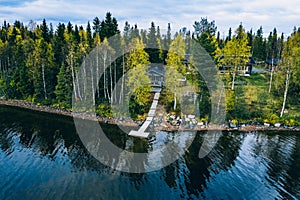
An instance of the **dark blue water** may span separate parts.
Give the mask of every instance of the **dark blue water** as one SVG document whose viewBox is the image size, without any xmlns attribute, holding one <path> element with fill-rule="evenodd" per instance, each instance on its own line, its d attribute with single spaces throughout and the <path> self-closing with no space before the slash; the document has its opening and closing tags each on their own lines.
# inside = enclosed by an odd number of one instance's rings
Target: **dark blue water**
<svg viewBox="0 0 300 200">
<path fill-rule="evenodd" d="M 300 132 L 257 132 L 251 133 L 223 132 L 217 144 L 210 154 L 202 160 L 197 157 L 206 132 L 199 132 L 187 152 L 172 164 L 158 171 L 139 174 L 133 174 L 116 171 L 102 164 L 90 155 L 82 144 L 76 132 L 72 118 L 36 112 L 4 106 L 0 106 L 0 199 L 276 199 L 295 199 L 300 198 Z M 177 133 L 159 132 L 149 140 L 142 140 L 129 137 L 115 126 L 102 125 L 111 140 L 122 149 L 130 141 L 135 151 L 146 151 L 162 141 L 156 138 L 176 136 Z"/>
</svg>

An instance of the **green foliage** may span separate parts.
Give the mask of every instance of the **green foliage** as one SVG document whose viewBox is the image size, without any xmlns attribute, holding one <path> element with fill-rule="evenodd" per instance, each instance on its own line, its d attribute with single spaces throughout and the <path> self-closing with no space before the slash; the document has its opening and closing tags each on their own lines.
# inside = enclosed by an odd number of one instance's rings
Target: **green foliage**
<svg viewBox="0 0 300 200">
<path fill-rule="evenodd" d="M 281 112 L 281 117 L 283 116 L 286 106 L 287 102 L 288 104 L 289 102 L 290 97 L 292 99 L 296 98 L 295 102 L 299 104 L 299 92 L 300 84 L 299 76 L 300 72 L 300 33 L 296 30 L 288 39 L 284 44 L 282 55 L 282 61 L 280 65 L 280 70 L 278 74 L 277 80 L 279 87 L 284 88 L 283 102 Z M 288 95 L 289 92 L 293 92 L 294 95 Z M 291 86 L 293 86 L 294 87 L 292 88 L 297 90 L 291 91 Z"/>
<path fill-rule="evenodd" d="M 118 26 L 118 24 L 116 18 L 112 17 L 112 15 L 109 11 L 106 15 L 105 20 L 104 20 L 100 23 L 100 27 L 99 34 L 102 41 L 105 37 L 108 38 L 109 38 L 119 33 Z"/>
<path fill-rule="evenodd" d="M 238 124 L 238 120 L 234 119 L 231 121 L 232 124 L 237 125 Z"/>
<path fill-rule="evenodd" d="M 142 105 L 138 102 L 137 102 L 135 97 L 133 95 L 130 99 L 129 103 L 129 107 L 130 117 L 133 119 L 138 119 L 140 115 L 144 115 L 147 111 L 147 107 L 148 103 L 147 105 Z"/>
<path fill-rule="evenodd" d="M 266 58 L 266 40 L 264 40 L 263 35 L 263 30 L 261 26 L 257 31 L 257 33 L 255 37 L 254 36 L 253 47 L 253 55 L 254 59 L 260 61 L 264 61 Z"/>
<path fill-rule="evenodd" d="M 166 66 L 167 68 L 172 67 L 179 72 L 183 74 L 185 74 L 186 70 L 186 68 L 182 61 L 183 61 L 186 51 L 185 41 L 184 40 L 182 35 L 180 34 L 178 34 L 176 38 L 171 42 L 169 52 L 168 52 L 166 60 L 167 66 Z"/>
<path fill-rule="evenodd" d="M 280 118 L 275 114 L 269 114 L 264 121 L 266 123 L 270 123 L 274 125 L 276 123 L 280 122 Z"/>
<path fill-rule="evenodd" d="M 296 124 L 296 123 L 295 119 L 287 119 L 284 121 L 286 125 L 291 126 L 295 126 Z"/>
<path fill-rule="evenodd" d="M 242 68 L 246 66 L 246 64 L 249 60 L 250 55 L 250 46 L 248 46 L 248 42 L 247 35 L 244 31 L 242 26 L 240 26 L 237 30 L 237 31 L 236 35 L 231 39 L 233 40 L 228 41 L 223 49 L 217 49 L 216 51 L 216 55 L 219 59 L 219 63 L 224 65 L 228 67 L 230 67 L 231 71 L 235 70 L 234 72 L 235 74 L 236 69 L 233 68 L 235 67 Z"/>
<path fill-rule="evenodd" d="M 168 33 L 161 36 L 160 29 L 152 23 L 149 30 L 139 30 L 137 25 L 131 26 L 125 22 L 124 34 L 111 43 L 119 44 L 122 40 L 122 47 L 129 44 L 132 51 L 123 57 L 116 60 L 105 73 L 105 84 L 102 76 L 98 85 L 96 102 L 101 102 L 99 107 L 96 107 L 97 113 L 104 116 L 111 116 L 111 111 L 109 99 L 106 95 L 111 96 L 111 89 L 123 74 L 123 65 L 128 75 L 127 87 L 131 88 L 127 99 L 130 103 L 134 117 L 144 116 L 150 101 L 150 81 L 147 75 L 147 70 L 149 62 L 164 62 L 168 64 L 165 68 L 167 77 L 166 86 L 161 96 L 162 100 L 168 111 L 180 111 L 180 105 L 176 100 L 180 97 L 178 79 L 186 77 L 198 93 L 198 97 L 201 117 L 209 117 L 211 97 L 204 81 L 191 65 L 203 59 L 201 52 L 196 52 L 191 41 L 195 40 L 221 65 L 227 67 L 231 73 L 224 76 L 226 88 L 226 99 L 228 118 L 233 119 L 251 119 L 255 118 L 261 121 L 265 119 L 271 122 L 280 121 L 289 125 L 299 125 L 300 73 L 300 40 L 299 31 L 295 30 L 285 42 L 275 28 L 267 38 L 263 38 L 263 28 L 258 29 L 255 35 L 250 31 L 246 32 L 240 25 L 234 35 L 230 29 L 226 39 L 221 38 L 214 21 L 210 22 L 205 17 L 200 20 L 194 24 L 195 31 L 192 35 L 185 27 L 174 39 L 171 34 L 171 25 L 168 24 Z M 107 50 L 108 55 L 118 54 L 122 49 L 118 49 L 112 44 L 108 44 L 107 38 L 119 33 L 117 20 L 108 12 L 103 21 L 96 17 L 91 26 L 88 22 L 85 30 L 82 26 L 59 23 L 55 31 L 45 20 L 39 25 L 31 21 L 27 27 L 17 20 L 12 26 L 6 23 L 0 28 L 0 96 L 9 99 L 24 99 L 43 105 L 55 104 L 65 108 L 70 108 L 72 92 L 77 91 L 77 99 L 83 98 L 76 87 L 76 76 L 83 60 L 94 47 L 100 45 Z M 259 61 L 263 61 L 268 58 L 283 58 L 274 75 L 272 93 L 266 93 L 267 89 L 269 76 L 265 74 L 253 74 L 249 77 L 238 77 L 239 85 L 232 91 L 228 89 L 233 81 L 237 70 L 244 68 L 249 58 L 252 44 L 252 56 Z M 286 86 L 287 90 L 286 104 L 283 117 L 278 119 L 283 103 Z M 185 54 L 194 54 L 190 59 L 191 66 L 187 67 L 183 62 Z M 145 49 L 145 43 L 156 49 Z M 161 51 L 162 47 L 171 51 Z M 208 64 L 206 59 L 201 64 Z M 109 55 L 106 59 L 108 65 Z M 285 84 L 288 76 L 289 82 Z M 98 60 L 103 62 L 103 57 Z M 91 80 L 87 78 L 87 82 Z"/>
<path fill-rule="evenodd" d="M 165 78 L 166 90 L 167 90 L 174 95 L 169 95 L 168 101 L 170 102 L 172 98 L 172 96 L 174 97 L 174 109 L 172 110 L 176 110 L 177 98 L 180 94 L 179 91 L 180 84 L 179 79 L 183 79 L 184 77 L 183 76 L 186 72 L 186 67 L 182 62 L 185 55 L 186 49 L 185 42 L 181 34 L 178 34 L 176 38 L 171 42 L 169 52 L 168 52 L 166 60 L 167 66 L 165 66 Z"/>
<path fill-rule="evenodd" d="M 133 95 L 134 97 L 135 102 L 139 104 L 141 106 L 145 106 L 149 100 L 151 88 L 150 84 L 150 80 L 147 74 L 147 72 L 149 61 L 149 57 L 147 53 L 145 52 L 144 47 L 143 41 L 137 38 L 134 38 L 131 43 L 131 47 L 132 51 L 130 53 L 127 58 L 127 62 L 126 66 L 128 67 L 128 79 L 126 84 L 129 89 L 129 97 Z"/>
<path fill-rule="evenodd" d="M 149 34 L 147 36 L 147 48 L 144 50 L 148 53 L 149 57 L 149 61 L 152 63 L 160 63 L 162 60 L 162 53 L 160 49 L 161 49 L 160 42 L 160 38 L 157 37 L 156 30 L 154 22 L 152 22 L 149 30 Z"/>
<path fill-rule="evenodd" d="M 214 35 L 210 35 L 209 33 L 205 32 L 201 33 L 197 38 L 196 41 L 199 42 L 200 45 L 208 52 L 211 57 L 214 57 L 217 49 L 218 48 L 218 44 L 216 39 Z"/>
<path fill-rule="evenodd" d="M 60 71 L 57 76 L 57 82 L 58 82 L 55 88 L 55 90 L 56 100 L 60 103 L 65 107 L 70 108 L 71 106 L 72 88 L 71 82 L 70 71 L 66 69 L 65 65 L 62 65 L 60 69 Z"/>
<path fill-rule="evenodd" d="M 226 90 L 226 109 L 227 113 L 232 113 L 234 111 L 235 103 L 234 95 L 234 91 L 228 90 Z"/>
<path fill-rule="evenodd" d="M 96 111 L 95 111 L 99 116 L 112 117 L 112 111 L 110 105 L 106 103 L 102 104 L 104 103 L 99 104 L 96 108 Z"/>
<path fill-rule="evenodd" d="M 213 21 L 209 22 L 207 18 L 200 18 L 202 19 L 198 22 L 199 21 L 195 21 L 194 25 L 193 25 L 195 32 L 196 35 L 198 36 L 202 34 L 203 33 L 208 33 L 210 35 L 215 35 L 216 31 L 217 31 L 217 27 L 215 25 L 215 21 Z"/>
</svg>

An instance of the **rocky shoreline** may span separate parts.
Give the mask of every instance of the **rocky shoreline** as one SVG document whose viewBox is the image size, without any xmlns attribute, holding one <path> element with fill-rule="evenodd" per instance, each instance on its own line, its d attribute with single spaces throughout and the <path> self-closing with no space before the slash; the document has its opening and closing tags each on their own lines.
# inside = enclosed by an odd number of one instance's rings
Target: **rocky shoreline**
<svg viewBox="0 0 300 200">
<path fill-rule="evenodd" d="M 138 126 L 138 123 L 135 122 L 131 120 L 132 121 L 119 121 L 115 119 L 108 117 L 95 116 L 89 113 L 85 112 L 72 112 L 74 111 L 58 108 L 51 106 L 37 105 L 33 103 L 23 100 L 0 100 L 0 105 L 4 105 L 9 106 L 22 108 L 41 112 L 62 115 L 71 117 L 75 117 L 88 120 L 97 121 L 109 124 L 117 124 L 117 125 L 133 127 Z"/>
<path fill-rule="evenodd" d="M 89 113 L 77 112 L 73 112 L 69 110 L 57 108 L 51 106 L 47 106 L 37 105 L 33 103 L 23 100 L 0 100 L 0 105 L 4 105 L 9 106 L 22 108 L 41 112 L 50 113 L 83 119 L 91 120 L 100 122 L 108 124 L 112 124 L 117 125 L 129 127 L 137 127 L 142 123 L 139 121 L 127 120 L 115 119 L 108 117 L 96 116 Z M 239 131 L 243 132 L 262 131 L 300 131 L 300 127 L 268 127 L 261 125 L 243 125 L 237 128 L 231 128 L 227 126 L 223 125 L 217 126 L 219 125 L 212 125 L 208 124 L 207 126 L 196 126 L 189 128 L 182 126 L 174 126 L 168 123 L 161 126 L 162 125 L 153 126 L 152 129 L 159 131 L 168 131 L 168 132 L 184 130 L 205 131 L 209 130 L 228 131 Z"/>
</svg>

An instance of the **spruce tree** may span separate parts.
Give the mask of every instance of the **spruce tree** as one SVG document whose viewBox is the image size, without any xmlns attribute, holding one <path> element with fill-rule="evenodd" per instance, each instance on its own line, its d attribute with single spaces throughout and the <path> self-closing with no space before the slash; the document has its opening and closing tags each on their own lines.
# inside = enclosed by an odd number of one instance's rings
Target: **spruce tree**
<svg viewBox="0 0 300 200">
<path fill-rule="evenodd" d="M 66 67 L 63 63 L 62 66 L 61 65 L 60 70 L 57 76 L 57 84 L 55 88 L 55 93 L 57 102 L 68 108 L 71 107 L 72 88 L 71 82 L 72 83 L 70 75 L 70 71 L 66 69 Z"/>
<path fill-rule="evenodd" d="M 40 27 L 42 32 L 42 36 L 46 42 L 50 42 L 49 28 L 48 27 L 45 19 L 44 18 L 41 26 L 42 27 Z"/>
<path fill-rule="evenodd" d="M 253 58 L 256 60 L 260 61 L 264 61 L 266 58 L 266 51 L 265 42 L 263 36 L 263 30 L 261 26 L 257 31 L 257 32 L 253 40 Z"/>
<path fill-rule="evenodd" d="M 149 32 L 147 36 L 147 48 L 145 49 L 148 54 L 149 54 L 150 62 L 153 63 L 157 63 L 161 62 L 160 50 L 159 47 L 156 32 L 156 28 L 154 22 L 152 22 L 150 27 Z"/>
<path fill-rule="evenodd" d="M 89 46 L 89 48 L 92 48 L 93 46 L 93 42 L 92 33 L 91 29 L 90 22 L 88 22 L 86 30 L 86 36 L 87 34 L 86 38 L 87 36 L 87 42 Z"/>
<path fill-rule="evenodd" d="M 101 23 L 98 17 L 95 17 L 93 21 L 93 25 L 94 35 L 94 37 L 96 33 L 97 34 L 99 35 L 100 34 L 100 30 L 101 28 L 100 23 Z"/>
</svg>

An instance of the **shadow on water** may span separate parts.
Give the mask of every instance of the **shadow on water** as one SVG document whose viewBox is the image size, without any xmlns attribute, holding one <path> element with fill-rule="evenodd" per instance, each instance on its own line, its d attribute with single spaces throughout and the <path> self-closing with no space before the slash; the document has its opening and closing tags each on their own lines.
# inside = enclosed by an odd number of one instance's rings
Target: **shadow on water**
<svg viewBox="0 0 300 200">
<path fill-rule="evenodd" d="M 256 199 L 273 198 L 300 198 L 300 133 L 271 132 L 245 133 L 233 132 L 224 132 L 218 142 L 209 155 L 202 159 L 198 159 L 198 153 L 205 136 L 206 132 L 198 132 L 192 144 L 184 155 L 175 162 L 160 170 L 148 173 L 134 174 L 116 171 L 102 164 L 87 152 L 75 130 L 73 119 L 69 117 L 43 113 L 0 105 L 0 199 L 85 199 L 142 199 L 229 199 L 252 198 Z M 103 130 L 111 141 L 120 148 L 135 152 L 147 152 L 164 144 L 171 140 L 176 140 L 177 133 L 158 132 L 151 138 L 147 140 L 129 137 L 116 126 L 112 125 L 100 124 Z M 147 165 L 149 158 L 145 157 L 144 164 Z M 170 152 L 163 152 L 162 155 L 170 155 Z"/>
</svg>

